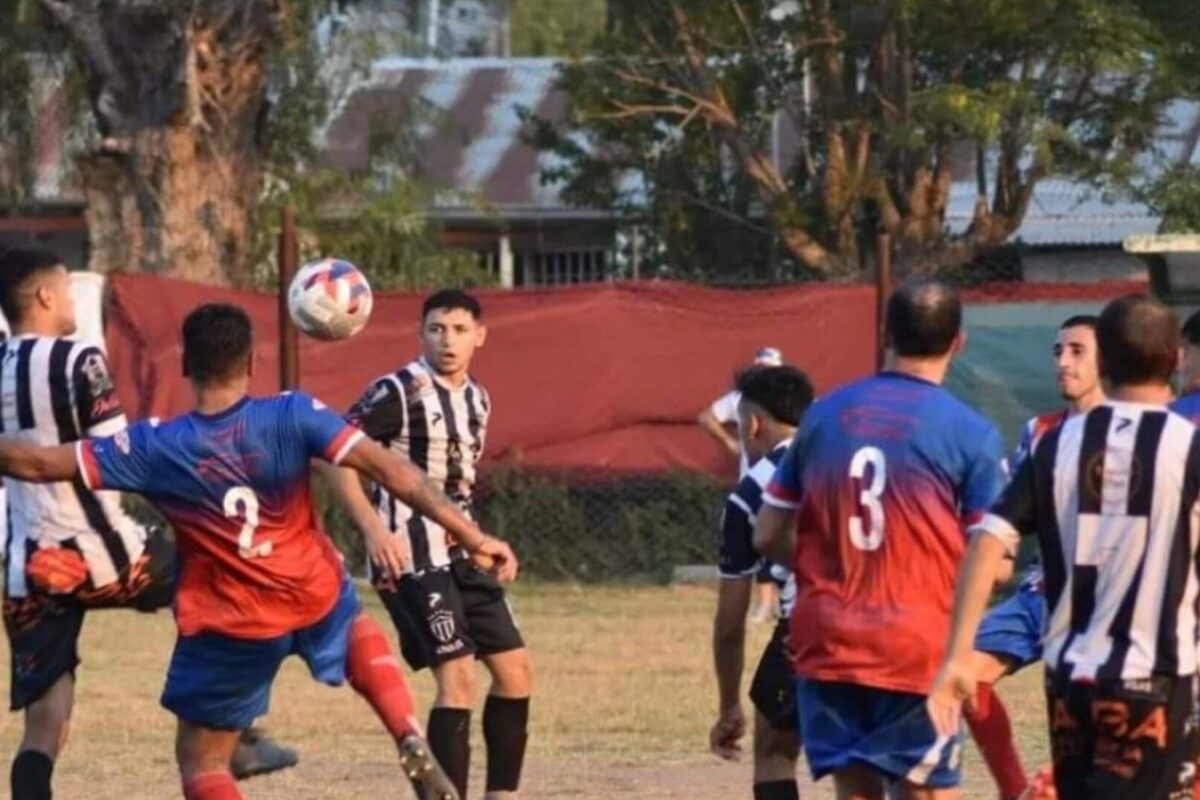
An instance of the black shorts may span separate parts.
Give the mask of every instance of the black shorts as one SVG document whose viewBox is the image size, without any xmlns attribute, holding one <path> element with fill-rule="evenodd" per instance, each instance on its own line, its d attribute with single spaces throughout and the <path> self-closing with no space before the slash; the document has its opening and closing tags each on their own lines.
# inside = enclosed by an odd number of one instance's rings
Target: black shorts
<svg viewBox="0 0 1200 800">
<path fill-rule="evenodd" d="M 795 694 L 795 675 L 786 650 L 787 620 L 783 620 L 777 626 L 761 657 L 750 687 L 750 697 L 755 707 L 775 730 L 799 732 L 799 725 Z"/>
<path fill-rule="evenodd" d="M 433 667 L 464 656 L 486 656 L 523 648 L 524 642 L 501 585 L 491 574 L 478 568 L 469 560 L 457 559 L 448 567 L 405 576 L 396 582 L 376 581 L 376 588 L 397 629 L 404 658 L 414 670 Z"/>
<path fill-rule="evenodd" d="M 1048 680 L 1046 691 L 1055 782 L 1060 800 L 1192 800 L 1197 740 L 1194 717 L 1195 688 L 1192 676 L 1096 683 L 1091 685 Z"/>
<path fill-rule="evenodd" d="M 174 546 L 160 531 L 151 531 L 147 538 L 145 553 L 113 583 L 99 589 L 83 589 L 71 594 L 51 594 L 38 588 L 36 580 L 28 579 L 29 592 L 26 596 L 15 598 L 4 595 L 3 617 L 11 653 L 10 708 L 16 712 L 41 699 L 62 676 L 75 673 L 79 663 L 78 640 L 87 610 L 103 608 L 130 608 L 150 612 L 170 604 L 174 586 Z"/>
</svg>

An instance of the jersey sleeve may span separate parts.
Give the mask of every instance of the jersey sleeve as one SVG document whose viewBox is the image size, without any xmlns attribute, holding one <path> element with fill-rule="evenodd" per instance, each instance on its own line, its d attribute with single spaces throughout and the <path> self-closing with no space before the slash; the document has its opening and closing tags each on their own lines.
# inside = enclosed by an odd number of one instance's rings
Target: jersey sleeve
<svg viewBox="0 0 1200 800">
<path fill-rule="evenodd" d="M 346 420 L 375 440 L 385 440 L 395 438 L 401 434 L 406 423 L 407 408 L 402 386 L 394 377 L 386 376 L 372 383 L 347 413 Z"/>
<path fill-rule="evenodd" d="M 980 520 L 1000 495 L 1008 478 L 1008 469 L 1003 440 L 995 426 L 988 424 L 978 439 L 979 444 L 968 464 L 961 493 L 961 512 L 964 520 L 969 526 Z"/>
<path fill-rule="evenodd" d="M 107 438 L 85 439 L 76 443 L 76 453 L 80 474 L 87 488 L 94 491 L 111 490 L 150 494 L 155 490 L 154 480 L 156 472 L 153 466 L 153 455 L 157 430 L 154 421 L 142 421 Z"/>
<path fill-rule="evenodd" d="M 736 490 L 728 496 L 722 518 L 718 562 L 719 574 L 725 578 L 735 578 L 753 574 L 760 568 L 761 558 L 753 546 L 754 511 L 746 496 L 759 490 L 753 478 L 747 475 L 739 484 Z"/>
<path fill-rule="evenodd" d="M 788 509 L 798 509 L 801 501 L 803 488 L 801 482 L 805 448 L 805 431 L 803 427 L 787 449 L 763 495 L 763 502 L 774 507 Z"/>
<path fill-rule="evenodd" d="M 714 400 L 708 410 L 721 425 L 736 424 L 738 417 L 739 392 L 731 391 Z"/>
<path fill-rule="evenodd" d="M 299 393 L 291 395 L 296 426 L 310 456 L 324 460 L 336 465 L 340 463 L 353 448 L 364 436 L 363 431 L 349 423 L 318 400 L 308 395 Z"/>
<path fill-rule="evenodd" d="M 1013 477 L 989 511 L 968 530 L 971 534 L 980 533 L 994 536 L 1005 542 L 1013 552 L 1020 537 L 1033 533 L 1035 528 L 1035 480 L 1036 464 L 1032 454 L 1022 461 Z"/>
<path fill-rule="evenodd" d="M 126 427 L 126 418 L 118 397 L 111 369 L 104 354 L 96 347 L 90 346 L 83 349 L 75 360 L 72 377 L 76 403 L 83 436 L 92 437 L 111 436 Z"/>
</svg>

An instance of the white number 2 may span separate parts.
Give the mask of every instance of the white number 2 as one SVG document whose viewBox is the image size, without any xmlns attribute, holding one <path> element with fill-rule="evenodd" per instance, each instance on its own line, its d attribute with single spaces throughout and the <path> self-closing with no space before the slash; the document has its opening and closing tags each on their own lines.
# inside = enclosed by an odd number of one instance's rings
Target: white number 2
<svg viewBox="0 0 1200 800">
<path fill-rule="evenodd" d="M 882 545 L 885 532 L 884 512 L 881 500 L 886 484 L 886 461 L 884 453 L 876 447 L 867 446 L 859 449 L 852 458 L 849 469 L 850 478 L 860 480 L 865 478 L 868 465 L 871 469 L 871 477 L 869 485 L 865 486 L 859 494 L 859 503 L 866 511 L 867 523 L 865 531 L 863 517 L 856 515 L 849 518 L 849 536 L 853 546 L 865 551 L 875 551 Z"/>
<path fill-rule="evenodd" d="M 269 556 L 273 548 L 272 542 L 266 540 L 255 545 L 253 538 L 259 523 L 259 502 L 254 492 L 249 487 L 239 486 L 228 490 L 224 498 L 224 513 L 228 518 L 244 520 L 238 539 L 239 555 L 243 558 L 249 559 Z"/>
</svg>

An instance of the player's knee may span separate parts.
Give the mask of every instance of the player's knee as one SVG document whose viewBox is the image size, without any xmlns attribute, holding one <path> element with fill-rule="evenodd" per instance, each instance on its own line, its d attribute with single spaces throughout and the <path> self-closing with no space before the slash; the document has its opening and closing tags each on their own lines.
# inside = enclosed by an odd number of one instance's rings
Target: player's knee
<svg viewBox="0 0 1200 800">
<path fill-rule="evenodd" d="M 439 666 L 436 673 L 438 689 L 438 705 L 447 707 L 468 708 L 473 706 L 478 689 L 478 681 L 475 658 L 471 657 L 464 657 L 449 661 Z"/>
<path fill-rule="evenodd" d="M 528 649 L 522 648 L 489 660 L 488 666 L 493 678 L 493 693 L 506 697 L 528 697 L 532 692 L 534 673 L 532 661 Z"/>
<path fill-rule="evenodd" d="M 756 723 L 754 734 L 754 751 L 756 763 L 763 761 L 776 762 L 791 765 L 792 770 L 800 755 L 800 740 L 794 731 L 787 731 L 775 729 L 760 718 Z"/>
<path fill-rule="evenodd" d="M 26 708 L 25 727 L 22 749 L 37 750 L 55 759 L 65 746 L 68 738 L 72 705 L 71 700 L 52 693 Z"/>
</svg>

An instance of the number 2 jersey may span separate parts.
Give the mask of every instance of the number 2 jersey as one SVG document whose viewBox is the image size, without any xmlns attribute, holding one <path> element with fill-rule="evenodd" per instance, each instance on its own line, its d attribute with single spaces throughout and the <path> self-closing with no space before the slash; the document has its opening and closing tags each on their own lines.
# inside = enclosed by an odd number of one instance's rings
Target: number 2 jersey
<svg viewBox="0 0 1200 800">
<path fill-rule="evenodd" d="M 209 632 L 247 639 L 270 639 L 315 623 L 332 609 L 338 597 L 343 577 L 342 559 L 318 523 L 311 498 L 310 465 L 312 457 L 338 464 L 364 434 L 308 395 L 297 393 L 261 399 L 247 397 L 218 415 L 190 413 L 161 424 L 145 420 L 110 438 L 80 441 L 77 450 L 81 473 L 89 488 L 129 491 L 145 495 L 169 520 L 175 529 L 179 562 L 175 611 L 181 636 Z"/>
<path fill-rule="evenodd" d="M 794 571 L 797 590 L 789 637 L 797 673 L 804 677 L 921 694 L 927 693 L 944 653 L 958 568 L 966 548 L 966 524 L 983 516 L 1005 483 L 1004 444 L 993 424 L 936 384 L 905 375 L 886 372 L 846 386 L 814 404 L 770 483 L 764 503 L 797 511 Z"/>
</svg>

